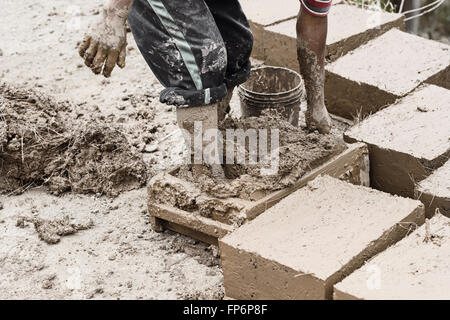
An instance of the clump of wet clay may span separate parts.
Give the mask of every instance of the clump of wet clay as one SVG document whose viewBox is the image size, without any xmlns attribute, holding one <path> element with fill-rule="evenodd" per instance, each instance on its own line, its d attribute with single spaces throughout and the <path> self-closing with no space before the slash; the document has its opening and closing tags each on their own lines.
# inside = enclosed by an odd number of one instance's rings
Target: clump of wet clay
<svg viewBox="0 0 450 320">
<path fill-rule="evenodd" d="M 70 222 L 69 218 L 67 217 L 61 219 L 51 220 L 47 220 L 39 218 L 19 217 L 17 221 L 16 226 L 24 228 L 26 222 L 34 224 L 35 229 L 39 236 L 39 238 L 49 244 L 56 244 L 60 242 L 61 237 L 74 234 L 82 230 L 87 230 L 93 227 L 92 219 L 85 223 L 75 224 Z"/>
<path fill-rule="evenodd" d="M 16 88 L 5 84 L 0 84 L 0 192 L 12 192 L 19 193 L 34 185 L 48 185 L 51 192 L 58 194 L 68 191 L 79 193 L 95 193 L 115 196 L 122 192 L 141 187 L 147 180 L 146 167 L 140 154 L 129 144 L 119 125 L 110 120 L 102 118 L 95 111 L 91 114 L 78 110 L 68 102 L 58 102 L 36 91 Z"/>
<path fill-rule="evenodd" d="M 225 119 L 220 125 L 221 131 L 227 128 L 247 130 L 252 129 L 268 129 L 268 147 L 270 151 L 271 141 L 271 130 L 279 129 L 279 166 L 277 171 L 270 175 L 263 175 L 263 171 L 268 165 L 263 163 L 251 164 L 247 161 L 243 164 L 228 164 L 224 166 L 227 178 L 224 180 L 215 176 L 205 167 L 193 169 L 191 165 L 183 165 L 170 174 L 156 176 L 150 181 L 149 196 L 150 201 L 169 205 L 186 211 L 198 213 L 203 216 L 222 222 L 238 226 L 246 218 L 242 211 L 244 206 L 242 200 L 256 201 L 275 191 L 290 187 L 305 175 L 346 149 L 345 143 L 333 135 L 324 135 L 291 125 L 281 114 L 273 111 L 264 111 L 261 116 L 248 118 L 241 120 L 230 118 Z M 249 146 L 247 142 L 245 151 L 248 157 Z M 229 142 L 225 141 L 225 147 Z"/>
<path fill-rule="evenodd" d="M 174 207 L 190 212 L 197 212 L 202 216 L 210 218 L 223 223 L 240 225 L 246 218 L 239 213 L 244 207 L 232 201 L 222 200 L 209 196 L 196 186 L 191 183 L 182 180 L 174 179 L 169 175 L 163 174 L 153 177 L 149 184 L 151 187 L 148 194 L 149 200 L 159 203 L 168 204 Z"/>
<path fill-rule="evenodd" d="M 262 173 L 267 164 L 249 164 L 247 160 L 245 164 L 225 164 L 225 172 L 229 179 L 222 181 L 212 176 L 210 170 L 204 170 L 199 174 L 194 174 L 190 166 L 182 166 L 178 171 L 177 176 L 194 184 L 205 193 L 218 198 L 226 198 L 235 197 L 247 200 L 257 200 L 272 192 L 286 188 L 291 186 L 306 174 L 324 163 L 334 156 L 342 152 L 347 147 L 343 141 L 332 135 L 323 135 L 316 132 L 311 132 L 305 128 L 296 127 L 283 118 L 281 114 L 268 110 L 258 117 L 252 117 L 242 120 L 227 118 L 221 125 L 222 130 L 228 128 L 241 129 L 245 132 L 249 129 L 267 129 L 268 135 L 268 150 L 270 150 L 271 129 L 279 129 L 279 167 L 275 174 L 266 175 Z M 247 155 L 249 146 L 247 143 L 246 147 Z M 226 141 L 225 146 L 230 142 Z"/>
</svg>

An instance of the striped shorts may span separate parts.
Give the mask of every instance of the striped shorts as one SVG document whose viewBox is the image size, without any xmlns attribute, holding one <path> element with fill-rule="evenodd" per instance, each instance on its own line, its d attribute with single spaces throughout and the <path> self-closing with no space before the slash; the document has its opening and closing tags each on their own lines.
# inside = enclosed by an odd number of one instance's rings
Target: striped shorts
<svg viewBox="0 0 450 320">
<path fill-rule="evenodd" d="M 332 0 L 300 0 L 302 6 L 305 10 L 313 15 L 318 16 L 326 16 L 328 13 L 330 9 L 332 2 Z"/>
<path fill-rule="evenodd" d="M 135 0 L 132 8 L 128 17 L 128 22 L 138 47 L 147 63 L 157 78 L 165 88 L 160 95 L 160 101 L 165 104 L 183 107 L 189 107 L 212 104 L 223 100 L 227 93 L 227 89 L 245 82 L 249 78 L 251 68 L 250 57 L 253 45 L 253 38 L 248 21 L 242 10 L 238 0 Z"/>
</svg>

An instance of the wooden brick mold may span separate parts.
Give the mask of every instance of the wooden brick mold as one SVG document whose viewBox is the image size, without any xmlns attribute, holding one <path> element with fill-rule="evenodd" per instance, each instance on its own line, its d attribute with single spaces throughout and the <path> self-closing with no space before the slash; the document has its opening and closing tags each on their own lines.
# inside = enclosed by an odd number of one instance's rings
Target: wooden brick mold
<svg viewBox="0 0 450 320">
<path fill-rule="evenodd" d="M 230 203 L 242 208 L 239 214 L 242 218 L 241 222 L 246 222 L 252 220 L 290 194 L 303 187 L 309 182 L 321 174 L 325 174 L 348 181 L 355 184 L 369 185 L 369 175 L 368 150 L 366 145 L 362 143 L 355 144 L 350 144 L 346 150 L 304 176 L 296 184 L 289 188 L 274 192 L 256 201 L 250 201 L 239 199 L 212 199 L 220 205 L 226 205 Z M 235 229 L 236 225 L 215 219 L 202 216 L 199 213 L 182 210 L 170 205 L 158 203 L 149 196 L 148 203 L 148 211 L 150 215 L 153 229 L 160 232 L 167 229 L 186 235 L 207 243 L 213 244 L 217 244 L 219 239 Z M 195 186 L 174 176 L 176 169 L 157 176 L 151 181 L 158 181 L 159 186 L 162 183 L 183 185 L 184 190 L 194 189 Z M 149 195 L 152 195 L 152 184 L 148 185 Z"/>
</svg>

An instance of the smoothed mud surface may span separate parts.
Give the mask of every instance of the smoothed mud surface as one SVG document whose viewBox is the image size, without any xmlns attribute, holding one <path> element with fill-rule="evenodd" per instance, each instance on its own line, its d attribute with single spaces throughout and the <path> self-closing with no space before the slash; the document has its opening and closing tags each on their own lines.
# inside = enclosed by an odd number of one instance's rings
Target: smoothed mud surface
<svg viewBox="0 0 450 320">
<path fill-rule="evenodd" d="M 441 72 L 448 73 L 447 69 L 449 65 L 449 46 L 438 42 L 432 41 L 410 34 L 406 33 L 395 28 L 342 57 L 325 68 L 332 74 L 336 74 L 343 78 L 353 80 L 355 87 L 357 83 L 367 84 L 384 92 L 400 97 L 405 95 L 415 89 L 418 85 Z M 389 58 L 384 58 L 386 54 L 386 48 L 389 48 Z"/>
<path fill-rule="evenodd" d="M 39 92 L 2 84 L 0 88 L 0 143 L 1 147 L 0 159 L 1 165 L 0 192 L 21 192 L 34 185 L 47 184 L 52 192 L 58 194 L 68 191 L 80 193 L 97 193 L 115 196 L 121 192 L 138 188 L 146 182 L 147 176 L 146 167 L 142 159 L 142 155 L 132 148 L 119 126 L 99 117 L 94 109 L 85 113 L 66 102 L 58 102 Z"/>
<path fill-rule="evenodd" d="M 414 300 L 429 299 L 446 300 L 450 299 L 450 266 L 448 262 L 450 258 L 450 218 L 438 214 L 425 224 L 398 243 L 379 254 L 364 266 L 336 285 L 335 290 L 335 299 L 343 299 L 354 298 L 372 300 Z M 380 275 L 378 282 L 368 282 L 376 274 Z M 367 283 L 378 285 L 376 287 L 368 286 Z"/>
<path fill-rule="evenodd" d="M 332 285 L 364 264 L 364 262 L 401 239 L 424 221 L 424 209 L 419 201 L 392 196 L 366 187 L 358 186 L 324 175 L 320 176 L 278 203 L 250 222 L 219 240 L 219 245 L 221 252 L 221 263 L 224 276 L 224 284 L 227 296 L 236 299 L 330 299 Z"/>
</svg>

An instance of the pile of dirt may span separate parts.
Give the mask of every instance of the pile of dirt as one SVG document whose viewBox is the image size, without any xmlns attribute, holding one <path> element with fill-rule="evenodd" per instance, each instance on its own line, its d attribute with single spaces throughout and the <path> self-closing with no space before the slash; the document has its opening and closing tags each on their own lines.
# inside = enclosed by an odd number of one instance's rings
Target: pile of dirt
<svg viewBox="0 0 450 320">
<path fill-rule="evenodd" d="M 307 173 L 328 161 L 329 159 L 345 150 L 346 146 L 344 142 L 335 136 L 319 134 L 317 131 L 311 132 L 306 128 L 294 126 L 284 119 L 282 115 L 270 109 L 258 117 L 251 117 L 241 120 L 229 117 L 220 125 L 224 137 L 226 137 L 226 129 L 243 130 L 240 132 L 246 132 L 250 129 L 255 129 L 258 134 L 260 129 L 267 129 L 267 151 L 271 148 L 271 133 L 273 129 L 278 130 L 279 142 L 279 161 L 276 170 L 270 174 L 263 174 L 271 168 L 270 160 L 267 164 L 262 163 L 252 164 L 248 161 L 249 153 L 249 140 L 245 144 L 246 160 L 244 164 L 226 164 L 224 167 L 227 180 L 223 181 L 213 176 L 210 170 L 204 170 L 200 173 L 194 174 L 191 166 L 185 165 L 178 170 L 177 177 L 195 184 L 200 190 L 209 195 L 220 199 L 235 197 L 247 200 L 255 200 L 275 191 L 290 187 Z M 224 140 L 225 149 L 234 142 Z"/>
<path fill-rule="evenodd" d="M 81 223 L 77 224 L 71 223 L 68 217 L 61 219 L 51 220 L 47 220 L 39 218 L 19 217 L 16 224 L 19 228 L 24 228 L 26 222 L 33 224 L 39 236 L 39 238 L 49 244 L 56 244 L 60 242 L 61 237 L 74 234 L 82 230 L 87 230 L 93 227 L 93 222 L 91 220 L 85 223 Z"/>
<path fill-rule="evenodd" d="M 94 110 L 88 112 L 79 110 L 67 102 L 59 102 L 34 90 L 22 89 L 5 84 L 0 84 L 0 192 L 12 192 L 19 193 L 34 185 L 48 185 L 51 191 L 56 194 L 68 191 L 80 193 L 94 193 L 115 196 L 122 192 L 141 187 L 147 179 L 146 167 L 139 152 L 129 144 L 125 135 L 113 120 L 102 117 Z"/>
</svg>

